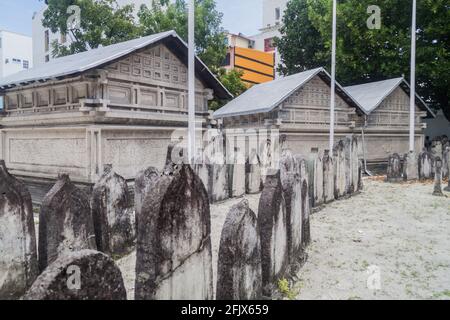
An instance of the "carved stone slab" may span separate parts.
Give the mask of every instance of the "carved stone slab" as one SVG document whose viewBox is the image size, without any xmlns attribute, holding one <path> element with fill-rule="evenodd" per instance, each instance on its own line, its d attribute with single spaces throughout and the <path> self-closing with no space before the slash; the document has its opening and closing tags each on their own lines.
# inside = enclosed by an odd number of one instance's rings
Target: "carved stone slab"
<svg viewBox="0 0 450 320">
<path fill-rule="evenodd" d="M 396 153 L 393 154 L 388 157 L 387 177 L 387 181 L 392 182 L 398 182 L 403 180 L 402 176 L 402 172 L 403 170 L 400 156 Z"/>
<path fill-rule="evenodd" d="M 422 180 L 428 179 L 432 179 L 433 178 L 434 168 L 434 160 L 431 154 L 427 152 L 421 152 L 419 155 L 419 178 Z"/>
<path fill-rule="evenodd" d="M 38 275 L 38 269 L 35 228 L 34 223 L 31 197 L 29 192 L 26 187 L 9 173 L 3 160 L 0 160 L 0 300 L 7 299 L 15 299 L 20 297 L 27 290 Z"/>
<path fill-rule="evenodd" d="M 327 203 L 334 201 L 334 160 L 330 154 L 329 150 L 325 150 L 323 160 L 323 167 L 324 189 L 324 202 Z"/>
<path fill-rule="evenodd" d="M 259 299 L 262 293 L 261 264 L 261 258 L 260 243 L 257 225 L 257 219 L 255 214 L 249 207 L 248 200 L 244 199 L 239 203 L 233 206 L 229 212 L 222 230 L 218 261 L 218 273 L 216 299 L 221 300 L 250 300 Z"/>
<path fill-rule="evenodd" d="M 262 184 L 261 165 L 259 157 L 256 153 L 252 153 L 249 157 L 246 162 L 246 192 L 249 194 L 253 194 L 260 193 L 262 189 Z"/>
<path fill-rule="evenodd" d="M 168 168 L 151 180 L 145 195 L 141 211 L 137 213 L 138 222 L 137 239 L 137 251 L 135 296 L 136 300 L 185 299 L 201 300 L 213 298 L 212 259 L 210 234 L 211 228 L 208 194 L 201 180 L 187 164 L 177 168 Z"/>
<path fill-rule="evenodd" d="M 335 199 L 339 199 L 343 197 L 346 193 L 346 183 L 347 185 L 346 176 L 346 163 L 344 146 L 344 142 L 341 140 L 335 144 L 333 149 L 334 171 L 334 195 Z"/>
<path fill-rule="evenodd" d="M 100 252 L 91 250 L 82 250 L 80 251 L 63 253 L 59 258 L 49 265 L 47 269 L 38 277 L 30 289 L 24 297 L 24 300 L 126 300 L 126 292 L 121 272 L 112 259 Z"/>
<path fill-rule="evenodd" d="M 130 197 L 126 180 L 112 170 L 112 166 L 107 165 L 103 174 L 94 187 L 91 197 L 91 204 L 97 248 L 98 250 L 110 255 L 121 256 L 128 253 L 133 246 L 135 236 L 134 223 L 134 214 L 131 205 Z"/>
<path fill-rule="evenodd" d="M 443 163 L 440 157 L 436 157 L 435 160 L 435 171 L 434 184 L 434 188 L 433 195 L 436 196 L 444 196 L 443 192 L 442 191 L 442 169 Z"/>
</svg>

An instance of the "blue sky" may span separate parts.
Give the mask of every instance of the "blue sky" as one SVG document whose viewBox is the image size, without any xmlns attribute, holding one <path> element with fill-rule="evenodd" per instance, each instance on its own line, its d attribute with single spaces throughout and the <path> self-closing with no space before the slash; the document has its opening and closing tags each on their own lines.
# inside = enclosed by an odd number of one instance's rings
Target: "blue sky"
<svg viewBox="0 0 450 320">
<path fill-rule="evenodd" d="M 251 35 L 256 34 L 261 26 L 262 16 L 262 0 L 216 0 L 218 8 L 224 15 L 223 20 L 223 25 L 226 30 L 235 33 L 241 32 L 247 35 Z M 26 34 L 31 36 L 32 28 L 31 20 L 34 12 L 39 10 L 43 5 L 43 1 L 35 0 L 0 0 L 0 29 Z"/>
</svg>

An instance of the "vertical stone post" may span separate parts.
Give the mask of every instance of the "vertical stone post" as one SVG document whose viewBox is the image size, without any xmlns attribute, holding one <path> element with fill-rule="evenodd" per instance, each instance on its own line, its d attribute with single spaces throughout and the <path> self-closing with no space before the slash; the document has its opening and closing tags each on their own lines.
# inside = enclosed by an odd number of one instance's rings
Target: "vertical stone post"
<svg viewBox="0 0 450 320">
<path fill-rule="evenodd" d="M 443 192 L 442 191 L 442 165 L 443 163 L 440 157 L 436 157 L 435 160 L 435 171 L 434 184 L 434 188 L 433 195 L 436 196 L 444 196 Z"/>
</svg>

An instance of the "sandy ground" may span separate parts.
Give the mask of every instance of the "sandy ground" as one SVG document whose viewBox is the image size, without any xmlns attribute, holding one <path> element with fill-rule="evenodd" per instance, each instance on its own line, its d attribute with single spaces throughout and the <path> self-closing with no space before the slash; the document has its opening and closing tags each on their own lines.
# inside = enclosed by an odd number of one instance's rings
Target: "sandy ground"
<svg viewBox="0 0 450 320">
<path fill-rule="evenodd" d="M 308 250 L 309 258 L 299 274 L 300 281 L 291 289 L 295 292 L 299 292 L 297 299 L 450 299 L 450 198 L 442 198 L 431 196 L 433 184 L 392 184 L 374 180 L 366 180 L 364 193 L 350 199 L 335 202 L 312 216 L 311 225 L 312 243 Z M 378 273 L 380 281 L 376 281 Z"/>
<path fill-rule="evenodd" d="M 291 291 L 296 294 L 298 299 L 415 299 L 428 298 L 450 299 L 450 198 L 441 198 L 432 196 L 432 183 L 390 184 L 374 179 L 365 179 L 365 191 L 359 195 L 349 199 L 334 202 L 312 216 L 311 221 L 312 244 L 308 249 L 308 260 L 298 275 L 300 281 L 291 287 Z M 221 230 L 227 213 L 231 207 L 243 199 L 232 199 L 211 206 L 213 261 L 214 279 L 217 279 L 217 259 Z M 134 282 L 135 252 L 117 262 L 122 271 L 129 299 L 134 298 Z M 259 194 L 247 196 L 252 209 L 257 212 Z M 379 288 L 376 274 L 380 275 Z"/>
</svg>

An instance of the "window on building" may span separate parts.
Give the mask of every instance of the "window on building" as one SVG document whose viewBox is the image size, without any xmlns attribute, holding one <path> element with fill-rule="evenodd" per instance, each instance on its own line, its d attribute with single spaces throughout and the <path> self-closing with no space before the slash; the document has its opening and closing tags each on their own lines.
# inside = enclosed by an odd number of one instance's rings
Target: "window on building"
<svg viewBox="0 0 450 320">
<path fill-rule="evenodd" d="M 225 59 L 222 64 L 222 66 L 230 66 L 231 62 L 231 57 L 229 51 L 226 55 Z"/>
<path fill-rule="evenodd" d="M 50 45 L 49 30 L 46 30 L 45 33 L 45 50 L 46 52 L 49 51 Z"/>
<path fill-rule="evenodd" d="M 280 20 L 281 14 L 280 8 L 278 7 L 279 8 L 275 8 L 275 18 L 276 20 Z"/>
<path fill-rule="evenodd" d="M 22 63 L 21 59 L 14 58 L 13 57 L 12 62 L 18 64 Z"/>
<path fill-rule="evenodd" d="M 23 68 L 25 69 L 29 69 L 29 61 L 27 60 L 23 60 Z"/>
<path fill-rule="evenodd" d="M 255 47 L 255 41 L 254 40 L 250 40 L 249 42 L 249 46 L 247 46 L 251 49 L 254 49 Z"/>
<path fill-rule="evenodd" d="M 62 44 L 66 43 L 67 39 L 66 35 L 65 33 L 61 33 L 60 42 Z"/>
<path fill-rule="evenodd" d="M 5 64 L 8 64 L 9 63 L 9 59 L 7 57 L 5 60 Z"/>
<path fill-rule="evenodd" d="M 45 62 L 49 62 L 50 59 L 48 54 L 47 56 L 46 54 L 45 58 Z"/>
<path fill-rule="evenodd" d="M 264 50 L 265 52 L 269 52 L 274 51 L 275 47 L 274 49 L 273 38 L 268 38 L 264 40 Z"/>
</svg>

